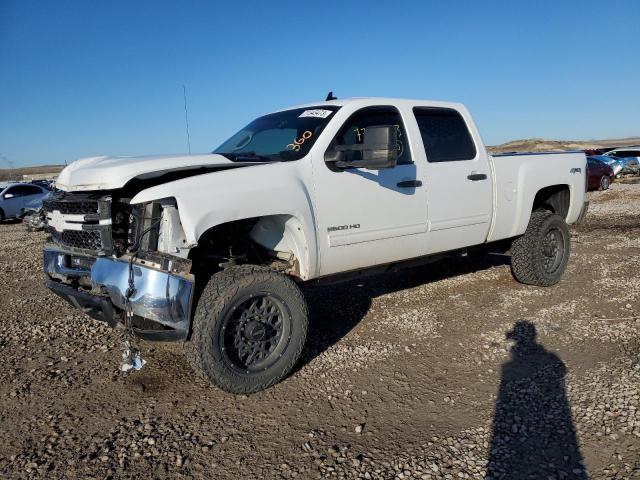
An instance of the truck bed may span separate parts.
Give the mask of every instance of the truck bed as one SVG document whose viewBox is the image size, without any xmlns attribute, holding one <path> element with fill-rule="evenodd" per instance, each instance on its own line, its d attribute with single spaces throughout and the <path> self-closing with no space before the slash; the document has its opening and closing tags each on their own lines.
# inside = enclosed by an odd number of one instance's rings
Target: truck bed
<svg viewBox="0 0 640 480">
<path fill-rule="evenodd" d="M 572 201 L 569 206 L 565 219 L 570 224 L 576 222 L 582 208 L 585 186 L 586 158 L 584 152 L 535 152 L 531 153 L 522 153 L 500 154 L 490 156 L 493 179 L 493 212 L 492 225 L 486 241 L 494 241 L 521 235 L 526 229 L 536 193 L 547 185 L 567 185 Z"/>
</svg>

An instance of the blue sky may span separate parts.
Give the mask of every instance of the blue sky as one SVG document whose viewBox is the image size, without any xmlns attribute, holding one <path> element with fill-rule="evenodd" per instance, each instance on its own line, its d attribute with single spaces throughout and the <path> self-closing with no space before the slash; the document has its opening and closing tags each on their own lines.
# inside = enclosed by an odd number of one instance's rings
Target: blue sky
<svg viewBox="0 0 640 480">
<path fill-rule="evenodd" d="M 192 152 L 208 152 L 255 116 L 287 105 L 323 99 L 330 89 L 340 96 L 392 96 L 460 101 L 468 104 L 487 143 L 494 144 L 518 138 L 586 139 L 640 135 L 640 1 L 468 1 L 322 2 L 74 1 L 38 2 L 26 0 L 0 0 L 0 166 L 60 163 L 91 155 L 169 153 L 186 152 L 182 84 L 187 86 Z"/>
</svg>

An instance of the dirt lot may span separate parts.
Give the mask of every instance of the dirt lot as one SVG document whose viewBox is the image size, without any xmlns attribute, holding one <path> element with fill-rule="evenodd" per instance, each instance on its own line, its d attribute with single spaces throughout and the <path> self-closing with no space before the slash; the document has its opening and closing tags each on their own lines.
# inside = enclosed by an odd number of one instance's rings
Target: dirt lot
<svg viewBox="0 0 640 480">
<path fill-rule="evenodd" d="M 308 292 L 312 322 L 310 345 L 298 370 L 281 384 L 250 397 L 225 394 L 196 379 L 182 355 L 182 345 L 144 344 L 148 365 L 140 373 L 119 373 L 120 335 L 83 316 L 43 289 L 40 253 L 45 234 L 27 234 L 19 224 L 0 224 L 0 359 L 0 477 L 5 478 L 295 478 L 538 478 L 543 479 L 640 477 L 640 185 L 614 184 L 611 191 L 591 194 L 592 207 L 587 222 L 573 231 L 573 254 L 563 282 L 552 288 L 521 286 L 511 278 L 507 257 L 466 258 Z"/>
</svg>

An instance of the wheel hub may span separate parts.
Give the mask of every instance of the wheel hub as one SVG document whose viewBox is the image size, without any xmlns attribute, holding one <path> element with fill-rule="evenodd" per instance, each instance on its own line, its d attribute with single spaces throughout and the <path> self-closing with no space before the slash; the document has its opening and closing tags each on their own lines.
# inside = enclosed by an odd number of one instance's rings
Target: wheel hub
<svg viewBox="0 0 640 480">
<path fill-rule="evenodd" d="M 564 250 L 564 239 L 562 233 L 557 229 L 553 229 L 548 231 L 543 239 L 541 248 L 543 257 L 542 262 L 544 269 L 549 273 L 554 272 L 559 266 L 561 264 Z"/>
<path fill-rule="evenodd" d="M 256 320 L 253 320 L 248 323 L 244 330 L 244 334 L 246 339 L 250 341 L 260 341 L 265 339 L 266 333 L 266 327 Z"/>
<path fill-rule="evenodd" d="M 222 328 L 223 334 L 221 340 L 226 359 L 234 368 L 247 372 L 264 370 L 277 361 L 286 343 L 283 333 L 287 330 L 285 323 L 286 308 L 282 301 L 269 294 L 261 294 L 252 296 L 237 303 L 225 317 Z"/>
</svg>

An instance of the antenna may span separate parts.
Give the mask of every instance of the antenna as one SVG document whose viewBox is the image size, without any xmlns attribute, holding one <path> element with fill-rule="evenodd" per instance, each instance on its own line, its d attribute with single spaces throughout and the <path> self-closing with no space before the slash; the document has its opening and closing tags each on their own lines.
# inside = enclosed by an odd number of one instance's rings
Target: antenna
<svg viewBox="0 0 640 480">
<path fill-rule="evenodd" d="M 186 91 L 186 87 L 183 83 L 183 94 L 184 104 L 185 116 L 185 120 L 187 139 L 188 149 L 188 153 L 191 154 L 190 139 L 189 128 L 188 115 L 187 102 Z"/>
<path fill-rule="evenodd" d="M 330 91 L 327 96 L 325 100 L 326 101 L 336 100 L 338 98 L 333 95 L 333 91 Z"/>
</svg>

